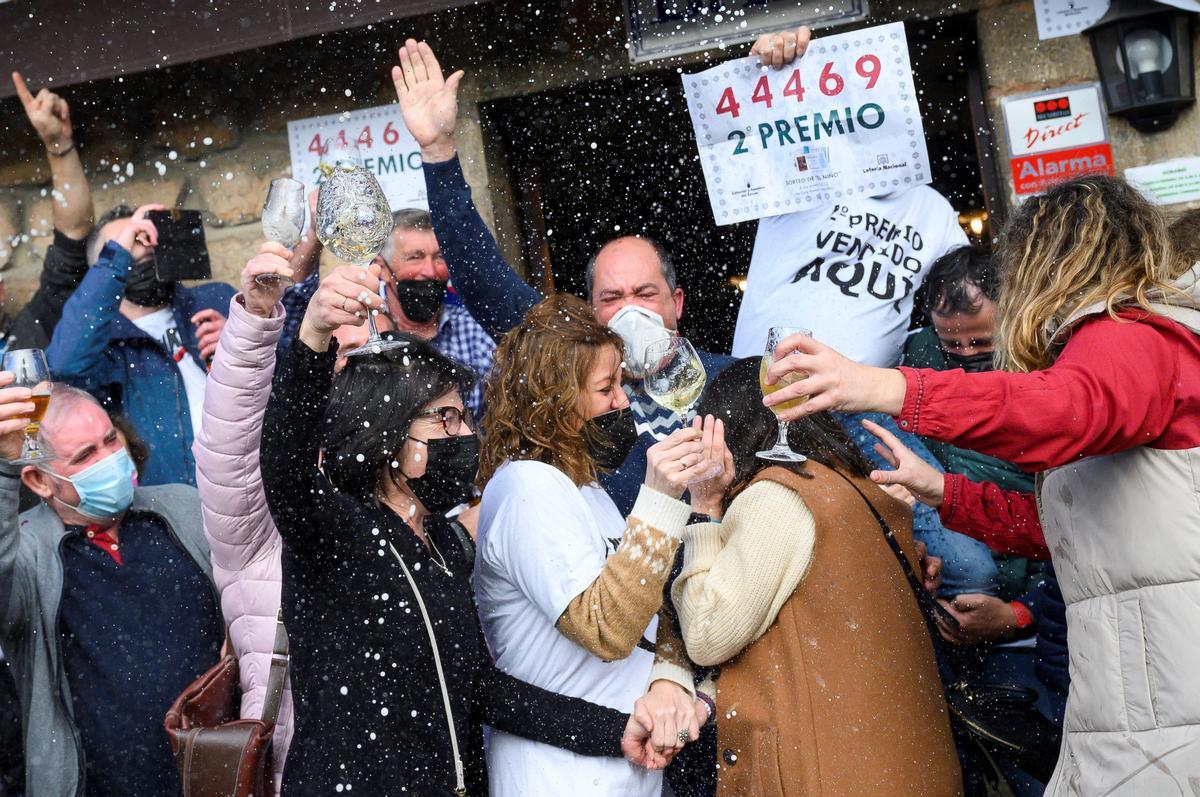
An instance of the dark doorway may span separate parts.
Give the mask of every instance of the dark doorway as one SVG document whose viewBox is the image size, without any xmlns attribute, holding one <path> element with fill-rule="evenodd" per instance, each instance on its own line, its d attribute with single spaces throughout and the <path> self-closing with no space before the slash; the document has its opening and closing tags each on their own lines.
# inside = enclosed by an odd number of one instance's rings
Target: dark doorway
<svg viewBox="0 0 1200 797">
<path fill-rule="evenodd" d="M 671 251 L 686 301 L 681 331 L 700 347 L 715 351 L 729 351 L 740 295 L 733 281 L 747 269 L 757 223 L 718 226 L 714 224 L 678 72 L 672 69 L 491 102 L 482 108 L 486 126 L 497 134 L 508 165 L 532 281 L 542 286 L 584 295 L 586 261 L 604 242 L 619 235 L 644 234 L 657 238 Z M 908 23 L 907 28 L 933 173 L 933 184 L 962 213 L 986 208 L 967 78 L 978 58 L 972 15 Z"/>
</svg>

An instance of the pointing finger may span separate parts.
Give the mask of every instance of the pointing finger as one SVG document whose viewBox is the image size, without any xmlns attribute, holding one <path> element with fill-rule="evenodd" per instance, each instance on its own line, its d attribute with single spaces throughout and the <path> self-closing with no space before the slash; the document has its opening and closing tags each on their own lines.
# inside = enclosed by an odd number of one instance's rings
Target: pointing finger
<svg viewBox="0 0 1200 797">
<path fill-rule="evenodd" d="M 18 72 L 14 71 L 12 74 L 12 79 L 18 96 L 23 105 L 28 109 L 30 105 L 34 102 L 34 98 L 27 85 L 22 75 Z"/>
</svg>

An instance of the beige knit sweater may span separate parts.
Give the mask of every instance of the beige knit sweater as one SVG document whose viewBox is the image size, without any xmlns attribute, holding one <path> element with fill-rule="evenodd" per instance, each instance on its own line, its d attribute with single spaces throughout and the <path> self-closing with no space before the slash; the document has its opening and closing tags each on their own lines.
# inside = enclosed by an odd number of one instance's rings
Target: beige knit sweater
<svg viewBox="0 0 1200 797">
<path fill-rule="evenodd" d="M 799 495 L 778 483 L 763 480 L 749 487 L 733 501 L 721 522 L 690 525 L 684 531 L 684 568 L 671 589 L 689 657 L 700 666 L 716 666 L 732 658 L 765 633 L 811 566 L 815 542 L 815 521 Z"/>
</svg>

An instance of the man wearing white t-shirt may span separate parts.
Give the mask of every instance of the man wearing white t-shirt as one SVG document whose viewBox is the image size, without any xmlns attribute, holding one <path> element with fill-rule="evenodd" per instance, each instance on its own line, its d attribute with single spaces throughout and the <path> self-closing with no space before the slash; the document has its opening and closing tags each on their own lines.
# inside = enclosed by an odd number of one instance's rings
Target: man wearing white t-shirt
<svg viewBox="0 0 1200 797">
<path fill-rule="evenodd" d="M 64 307 L 63 316 L 45 353 L 54 376 L 94 394 L 107 407 L 127 415 L 150 448 L 150 456 L 138 481 L 143 485 L 178 483 L 195 485 L 195 467 L 190 448 L 201 417 L 208 360 L 213 356 L 234 288 L 215 282 L 191 288 L 172 282 L 160 282 L 155 275 L 153 252 L 158 232 L 144 214 L 163 207 L 151 204 L 133 211 L 122 205 L 100 218 L 87 245 L 88 273 Z"/>
<path fill-rule="evenodd" d="M 810 329 L 815 338 L 860 362 L 887 368 L 899 363 L 913 307 L 914 295 L 934 262 L 946 252 L 969 244 L 952 206 L 938 192 L 926 185 L 882 196 L 851 200 L 833 206 L 765 218 L 760 221 L 734 337 L 733 354 L 738 357 L 761 355 L 771 326 L 790 326 Z"/>
</svg>

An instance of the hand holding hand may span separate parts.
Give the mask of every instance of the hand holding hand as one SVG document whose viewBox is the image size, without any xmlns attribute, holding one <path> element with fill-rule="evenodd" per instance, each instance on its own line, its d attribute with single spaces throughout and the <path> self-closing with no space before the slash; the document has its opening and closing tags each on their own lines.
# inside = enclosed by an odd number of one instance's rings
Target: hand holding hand
<svg viewBox="0 0 1200 797">
<path fill-rule="evenodd" d="M 767 383 L 773 385 L 789 374 L 799 373 L 804 377 L 763 398 L 763 404 L 769 407 L 789 401 L 808 397 L 802 405 L 777 413 L 782 420 L 790 421 L 825 410 L 841 410 L 849 412 L 877 411 L 895 415 L 901 411 L 907 386 L 904 376 L 898 370 L 878 368 L 856 363 L 806 334 L 795 334 L 778 343 L 777 350 L 793 352 L 775 361 L 767 371 Z"/>
<path fill-rule="evenodd" d="M 56 94 L 44 88 L 34 97 L 20 73 L 12 72 L 12 79 L 18 96 L 30 121 L 42 142 L 50 152 L 57 154 L 69 149 L 73 141 L 73 131 L 68 103 Z"/>
<path fill-rule="evenodd" d="M 872 481 L 880 485 L 902 485 L 918 500 L 931 507 L 938 508 L 942 505 L 944 497 L 944 475 L 915 454 L 892 433 L 869 420 L 863 420 L 861 425 L 878 438 L 882 444 L 875 444 L 875 451 L 895 469 L 890 471 L 874 470 L 871 474 Z"/>
<path fill-rule="evenodd" d="M 690 741 L 696 741 L 699 733 L 699 726 L 693 697 L 678 684 L 665 680 L 656 680 L 645 694 L 635 704 L 635 715 L 649 716 L 652 728 L 651 745 L 655 751 L 672 757 Z"/>
<path fill-rule="evenodd" d="M 704 418 L 696 417 L 693 421 L 693 429 L 707 430 L 709 434 L 702 434 L 701 442 L 707 445 L 702 454 L 705 461 L 711 464 L 712 475 L 705 479 L 690 484 L 689 488 L 692 510 L 707 515 L 716 520 L 721 519 L 725 494 L 734 480 L 735 472 L 732 456 L 726 444 L 723 421 L 710 415 Z"/>
<path fill-rule="evenodd" d="M 280 279 L 268 280 L 261 284 L 255 277 L 263 275 L 278 275 L 290 278 L 294 275 L 290 263 L 293 253 L 279 243 L 268 241 L 262 244 L 258 254 L 248 261 L 241 274 L 241 285 L 243 301 L 247 310 L 261 318 L 270 318 L 286 287 L 285 283 Z"/>
<path fill-rule="evenodd" d="M 36 407 L 31 400 L 32 392 L 28 387 L 8 387 L 16 378 L 12 372 L 0 371 L 0 459 L 13 460 L 19 458 L 21 454 L 25 428 Z"/>
<path fill-rule="evenodd" d="M 761 66 L 769 66 L 779 69 L 804 55 L 812 36 L 811 29 L 807 26 L 802 26 L 793 31 L 781 31 L 762 35 L 755 42 L 750 51 L 750 55 L 758 55 Z"/>
<path fill-rule="evenodd" d="M 146 214 L 152 211 L 160 211 L 166 209 L 163 205 L 155 203 L 141 206 L 137 208 L 132 216 L 125 223 L 112 240 L 130 253 L 132 260 L 136 262 L 151 256 L 158 240 L 157 230 L 153 222 L 146 218 Z"/>
<path fill-rule="evenodd" d="M 715 426 L 710 415 L 708 424 L 688 426 L 678 429 L 669 436 L 650 447 L 647 453 L 647 468 L 644 485 L 673 498 L 679 498 L 689 484 L 713 474 L 715 464 L 704 457 L 712 448 L 712 436 Z"/>
<path fill-rule="evenodd" d="M 378 295 L 380 280 L 380 267 L 376 262 L 368 266 L 344 265 L 339 267 L 323 280 L 310 303 L 302 325 L 302 332 L 305 327 L 327 340 L 334 330 L 343 325 L 360 326 L 365 323 L 367 313 L 380 308 L 382 301 Z"/>
<path fill-rule="evenodd" d="M 631 714 L 620 742 L 623 755 L 630 763 L 647 769 L 656 770 L 665 768 L 673 758 L 673 750 L 670 755 L 656 751 L 651 741 L 652 721 L 647 711 L 642 707 Z"/>
<path fill-rule="evenodd" d="M 425 160 L 433 162 L 449 160 L 455 153 L 453 136 L 457 117 L 457 89 L 464 75 L 462 70 L 456 71 L 447 80 L 433 52 L 426 43 L 409 39 L 398 52 L 400 64 L 392 68 L 391 74 L 405 124 L 422 149 L 422 155 Z"/>
<path fill-rule="evenodd" d="M 982 594 L 961 594 L 950 600 L 938 600 L 943 606 L 960 624 L 960 630 L 956 633 L 939 622 L 939 630 L 944 638 L 955 644 L 965 644 L 998 641 L 1014 637 L 1017 627 L 1017 619 L 1012 607 L 1000 598 Z"/>
</svg>

